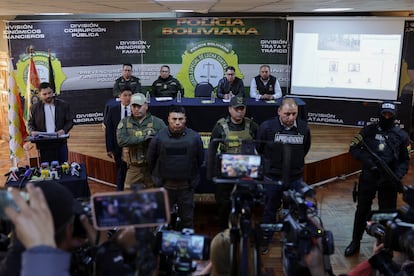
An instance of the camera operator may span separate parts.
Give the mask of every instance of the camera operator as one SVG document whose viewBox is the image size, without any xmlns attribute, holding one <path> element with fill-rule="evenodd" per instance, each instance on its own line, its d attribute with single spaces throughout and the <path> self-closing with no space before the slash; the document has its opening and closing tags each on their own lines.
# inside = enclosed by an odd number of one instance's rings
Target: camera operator
<svg viewBox="0 0 414 276">
<path fill-rule="evenodd" d="M 344 256 L 351 256 L 359 252 L 360 244 L 365 228 L 367 217 L 371 209 L 372 202 L 378 190 L 378 200 L 379 210 L 391 210 L 396 209 L 397 193 L 401 188 L 401 180 L 408 170 L 410 154 L 409 149 L 409 138 L 406 132 L 395 126 L 396 106 L 393 102 L 382 102 L 379 123 L 369 125 L 363 128 L 359 133 L 351 142 L 349 152 L 356 159 L 361 161 L 362 165 L 362 172 L 359 179 L 357 202 L 353 230 L 352 241 L 345 250 Z"/>
<path fill-rule="evenodd" d="M 40 188 L 47 202 L 47 206 L 52 214 L 54 228 L 54 238 L 56 246 L 62 252 L 66 252 L 70 254 L 71 267 L 70 271 L 71 275 L 90 275 L 94 264 L 97 271 L 105 270 L 119 273 L 132 271 L 130 267 L 124 264 L 124 260 L 122 257 L 121 247 L 113 240 L 108 238 L 107 232 L 99 232 L 94 229 L 90 223 L 88 217 L 84 214 L 79 216 L 79 226 L 75 218 L 79 202 L 74 199 L 72 193 L 66 188 L 58 183 L 51 181 L 41 181 L 27 186 L 28 191 L 35 190 L 31 188 L 34 185 Z M 24 240 L 20 241 L 20 236 L 16 228 L 17 237 L 13 236 L 13 243 L 11 247 L 0 265 L 0 275 L 11 276 L 20 274 L 22 256 L 26 245 Z M 36 200 L 32 204 L 32 198 L 30 198 L 30 206 L 19 206 L 21 211 L 13 216 L 12 222 L 21 217 L 23 219 L 27 217 L 26 209 L 31 215 L 32 209 L 37 209 Z M 46 257 L 45 262 L 49 263 Z M 87 232 L 81 234 L 80 231 Z M 28 227 L 28 231 L 32 230 Z M 83 229 L 76 229 L 79 227 Z"/>
<path fill-rule="evenodd" d="M 73 216 L 68 212 L 71 207 L 67 208 L 66 206 L 71 206 L 70 200 L 71 195 L 69 191 L 65 191 L 65 188 L 57 183 L 38 183 L 38 188 L 30 183 L 26 185 L 30 200 L 30 205 L 20 196 L 18 190 L 14 189 L 11 191 L 14 200 L 19 208 L 18 212 L 10 207 L 6 207 L 5 212 L 14 225 L 17 237 L 20 242 L 19 251 L 12 255 L 9 255 L 5 258 L 13 258 L 13 260 L 6 260 L 3 264 L 2 275 L 69 275 L 70 255 L 66 250 L 70 244 L 70 233 Z M 51 208 L 58 206 L 52 204 L 51 200 L 47 200 L 47 194 L 53 194 L 58 195 L 62 193 L 66 194 L 60 198 L 60 203 L 64 211 L 59 212 L 62 217 L 54 219 L 52 216 L 58 213 Z"/>
<path fill-rule="evenodd" d="M 387 276 L 392 275 L 414 275 L 414 258 L 413 254 L 414 250 L 414 230 L 411 229 L 397 238 L 399 245 L 404 252 L 394 251 L 390 248 L 387 248 L 388 245 L 375 240 L 373 247 L 373 255 L 367 260 L 360 263 L 349 272 L 346 276 L 383 275 Z M 367 228 L 369 230 L 369 224 Z"/>
<path fill-rule="evenodd" d="M 310 131 L 306 122 L 298 118 L 298 106 L 293 98 L 284 98 L 278 110 L 278 116 L 262 123 L 259 128 L 257 136 L 257 140 L 262 141 L 270 141 L 265 144 L 262 143 L 257 146 L 257 151 L 264 156 L 265 162 L 265 167 L 264 171 L 266 179 L 274 181 L 283 181 L 283 187 L 272 185 L 266 185 L 266 199 L 262 223 L 267 224 L 271 224 L 276 222 L 276 211 L 280 208 L 283 190 L 288 189 L 294 189 L 302 184 L 304 165 L 304 159 L 310 148 L 311 144 L 311 138 Z M 264 238 L 262 253 L 267 253 L 269 243 L 274 233 L 267 233 Z"/>
</svg>

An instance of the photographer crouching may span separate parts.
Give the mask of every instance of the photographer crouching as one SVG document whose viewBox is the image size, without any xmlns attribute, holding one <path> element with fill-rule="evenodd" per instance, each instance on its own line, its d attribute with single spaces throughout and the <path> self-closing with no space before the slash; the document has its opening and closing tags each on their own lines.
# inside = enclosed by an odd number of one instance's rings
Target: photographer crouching
<svg viewBox="0 0 414 276">
<path fill-rule="evenodd" d="M 366 232 L 377 239 L 374 248 L 372 257 L 357 266 L 348 274 L 349 276 L 358 275 L 370 275 L 376 271 L 386 276 L 397 275 L 414 275 L 414 220 L 412 215 L 414 210 L 413 206 L 414 202 L 414 190 L 413 186 L 404 186 L 403 191 L 403 199 L 409 206 L 405 205 L 399 210 L 373 211 L 367 223 Z"/>
</svg>

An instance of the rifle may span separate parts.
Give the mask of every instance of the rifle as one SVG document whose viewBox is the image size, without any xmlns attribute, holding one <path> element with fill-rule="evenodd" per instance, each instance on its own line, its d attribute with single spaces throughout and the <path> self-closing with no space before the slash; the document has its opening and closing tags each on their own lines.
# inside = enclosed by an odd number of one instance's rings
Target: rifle
<svg viewBox="0 0 414 276">
<path fill-rule="evenodd" d="M 382 159 L 368 146 L 361 136 L 361 137 L 358 137 L 358 138 L 360 142 L 366 149 L 369 154 L 375 159 L 376 163 L 385 174 L 390 181 L 397 186 L 398 193 L 403 191 L 403 186 L 401 181 L 390 168 L 386 162 Z"/>
</svg>

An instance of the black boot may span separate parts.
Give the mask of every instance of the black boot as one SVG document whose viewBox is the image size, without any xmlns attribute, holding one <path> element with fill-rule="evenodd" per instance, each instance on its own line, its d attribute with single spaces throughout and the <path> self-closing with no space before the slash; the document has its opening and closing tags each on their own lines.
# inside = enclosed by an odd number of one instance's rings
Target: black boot
<svg viewBox="0 0 414 276">
<path fill-rule="evenodd" d="M 360 248 L 360 241 L 355 241 L 353 240 L 348 246 L 345 250 L 344 256 L 345 255 L 347 257 L 354 255 L 355 253 L 359 252 Z"/>
</svg>

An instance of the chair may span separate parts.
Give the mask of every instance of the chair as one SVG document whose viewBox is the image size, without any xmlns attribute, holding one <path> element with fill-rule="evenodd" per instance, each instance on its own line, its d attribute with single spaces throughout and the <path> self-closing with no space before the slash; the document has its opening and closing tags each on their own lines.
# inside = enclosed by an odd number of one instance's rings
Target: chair
<svg viewBox="0 0 414 276">
<path fill-rule="evenodd" d="M 197 84 L 195 88 L 195 97 L 210 97 L 212 92 L 214 88 L 213 85 L 208 82 L 201 82 Z"/>
</svg>

